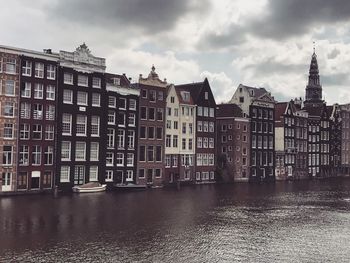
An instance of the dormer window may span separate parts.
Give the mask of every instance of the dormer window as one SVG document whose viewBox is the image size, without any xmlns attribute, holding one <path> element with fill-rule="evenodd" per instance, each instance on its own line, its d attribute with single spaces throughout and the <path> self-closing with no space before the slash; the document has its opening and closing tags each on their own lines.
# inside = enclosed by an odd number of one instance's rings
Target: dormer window
<svg viewBox="0 0 350 263">
<path fill-rule="evenodd" d="M 208 100 L 208 92 L 205 92 L 205 100 Z"/>
<path fill-rule="evenodd" d="M 251 97 L 252 96 L 254 96 L 254 90 L 250 90 Z"/>
<path fill-rule="evenodd" d="M 242 93 L 242 88 L 239 88 L 239 92 Z"/>
<path fill-rule="evenodd" d="M 188 92 L 184 92 L 186 91 L 182 92 L 181 96 L 182 94 L 182 99 L 187 102 L 191 101 L 190 100 L 190 93 Z"/>
<path fill-rule="evenodd" d="M 120 78 L 113 78 L 113 84 L 119 86 L 120 86 Z"/>
</svg>

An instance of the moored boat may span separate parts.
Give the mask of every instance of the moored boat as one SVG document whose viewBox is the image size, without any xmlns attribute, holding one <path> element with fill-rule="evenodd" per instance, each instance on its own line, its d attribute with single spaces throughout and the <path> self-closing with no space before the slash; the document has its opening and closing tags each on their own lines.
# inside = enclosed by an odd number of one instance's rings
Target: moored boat
<svg viewBox="0 0 350 263">
<path fill-rule="evenodd" d="M 72 187 L 73 192 L 78 193 L 89 193 L 102 192 L 106 190 L 106 184 L 102 185 L 99 183 L 95 182 L 91 182 L 81 185 Z"/>
<path fill-rule="evenodd" d="M 147 186 L 145 185 L 139 185 L 131 183 L 127 183 L 129 184 L 116 184 L 114 185 L 115 189 L 122 190 L 143 190 L 147 188 Z"/>
</svg>

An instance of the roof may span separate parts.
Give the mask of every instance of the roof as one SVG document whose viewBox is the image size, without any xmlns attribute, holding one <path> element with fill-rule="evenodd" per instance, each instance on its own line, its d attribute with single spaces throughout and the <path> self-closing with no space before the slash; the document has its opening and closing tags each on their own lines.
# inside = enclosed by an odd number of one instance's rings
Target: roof
<svg viewBox="0 0 350 263">
<path fill-rule="evenodd" d="M 218 106 L 217 104 L 217 109 L 216 113 L 217 117 L 243 117 L 243 112 L 241 108 L 238 105 L 234 104 L 219 104 Z"/>
<path fill-rule="evenodd" d="M 120 75 L 118 74 L 106 73 L 105 75 L 106 83 L 114 84 L 112 83 L 114 83 L 113 79 L 115 78 L 119 78 L 120 80 L 120 86 L 130 86 L 130 81 L 125 74 Z"/>
<path fill-rule="evenodd" d="M 288 105 L 288 102 L 280 102 L 276 104 L 275 105 L 275 121 L 276 121 L 280 120 L 282 116 L 285 112 Z"/>
<path fill-rule="evenodd" d="M 205 81 L 202 82 L 192 83 L 187 84 L 177 85 L 176 86 L 177 89 L 186 90 L 190 92 L 191 94 L 192 99 L 196 102 L 204 86 L 204 83 Z"/>
<path fill-rule="evenodd" d="M 247 89 L 249 92 L 249 94 L 251 97 L 258 98 L 267 93 L 269 94 L 269 92 L 264 88 L 260 88 L 252 87 L 241 84 L 240 83 L 239 87 L 243 87 Z M 254 92 L 251 92 L 252 91 Z"/>
<path fill-rule="evenodd" d="M 187 89 L 182 87 L 176 86 L 175 85 L 175 90 L 177 94 L 178 98 L 180 104 L 186 104 L 193 105 L 195 104 L 193 99 L 191 95 L 191 92 Z M 184 92 L 188 92 L 189 94 L 189 99 L 188 101 L 184 100 L 183 95 L 182 97 L 183 93 Z"/>
<path fill-rule="evenodd" d="M 315 117 L 321 117 L 324 109 L 324 105 L 322 104 L 320 104 L 316 106 L 317 105 L 312 105 L 306 104 L 304 108 L 302 109 L 308 112 L 308 113 L 310 117 L 314 116 Z"/>
</svg>

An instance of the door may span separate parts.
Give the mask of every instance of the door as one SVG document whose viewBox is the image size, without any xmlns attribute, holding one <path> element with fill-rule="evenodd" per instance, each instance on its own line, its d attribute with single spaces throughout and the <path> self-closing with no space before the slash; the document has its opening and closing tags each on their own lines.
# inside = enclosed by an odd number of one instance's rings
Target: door
<svg viewBox="0 0 350 263">
<path fill-rule="evenodd" d="M 2 175 L 2 191 L 11 191 L 11 185 L 12 177 L 12 173 L 8 172 L 4 172 Z"/>
<path fill-rule="evenodd" d="M 74 185 L 81 185 L 85 183 L 85 166 L 82 166 L 78 165 L 80 166 L 75 166 L 74 181 Z"/>
<path fill-rule="evenodd" d="M 148 169 L 147 172 L 147 183 L 153 183 L 153 169 Z"/>
<path fill-rule="evenodd" d="M 40 171 L 32 171 L 31 174 L 31 189 L 39 189 L 40 187 L 40 173 L 41 175 Z"/>
</svg>

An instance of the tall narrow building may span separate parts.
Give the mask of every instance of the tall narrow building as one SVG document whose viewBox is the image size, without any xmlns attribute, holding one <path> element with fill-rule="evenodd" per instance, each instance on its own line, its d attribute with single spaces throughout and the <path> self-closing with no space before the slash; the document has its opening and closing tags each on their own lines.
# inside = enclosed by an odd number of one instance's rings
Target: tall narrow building
<svg viewBox="0 0 350 263">
<path fill-rule="evenodd" d="M 325 102 L 322 99 L 322 87 L 320 81 L 319 71 L 316 52 L 315 54 L 315 50 L 313 54 L 312 54 L 309 71 L 308 83 L 306 87 L 306 92 L 305 101 L 304 103 L 306 107 L 310 107 L 311 106 L 316 107 L 321 105 Z"/>
</svg>

